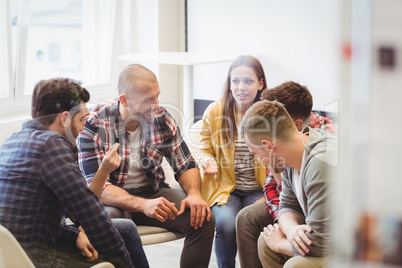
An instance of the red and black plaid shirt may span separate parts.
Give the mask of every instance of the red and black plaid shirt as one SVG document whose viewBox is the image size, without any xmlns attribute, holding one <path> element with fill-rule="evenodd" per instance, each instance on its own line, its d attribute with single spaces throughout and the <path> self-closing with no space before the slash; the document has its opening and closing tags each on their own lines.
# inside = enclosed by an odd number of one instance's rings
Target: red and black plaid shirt
<svg viewBox="0 0 402 268">
<path fill-rule="evenodd" d="M 130 164 L 130 151 L 129 136 L 118 110 L 119 100 L 120 99 L 116 98 L 103 104 L 98 105 L 93 108 L 86 122 L 85 128 L 80 134 L 77 141 L 80 168 L 88 184 L 91 183 L 107 151 L 116 143 L 120 143 L 118 152 L 122 159 L 120 167 L 111 173 L 108 179 L 108 183 L 123 187 L 127 177 Z M 173 117 L 163 108 L 154 112 L 154 118 L 151 124 L 147 124 L 142 118 L 135 118 L 141 124 L 142 130 L 140 145 L 141 151 L 140 164 L 152 188 L 156 191 L 164 184 L 165 176 L 161 165 L 164 156 L 172 167 L 175 175 L 176 181 L 186 170 L 197 167 L 197 166 L 183 138 Z"/>
</svg>

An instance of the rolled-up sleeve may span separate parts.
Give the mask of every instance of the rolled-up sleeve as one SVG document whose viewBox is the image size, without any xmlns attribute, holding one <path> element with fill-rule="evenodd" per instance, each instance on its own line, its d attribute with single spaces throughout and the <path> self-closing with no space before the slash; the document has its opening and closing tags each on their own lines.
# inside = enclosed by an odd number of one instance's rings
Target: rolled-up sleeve
<svg viewBox="0 0 402 268">
<path fill-rule="evenodd" d="M 79 135 L 76 142 L 78 149 L 78 157 L 79 167 L 88 185 L 91 184 L 98 170 L 104 156 L 104 153 L 101 147 L 102 140 L 99 137 L 99 130 L 97 126 L 91 122 L 87 121 L 84 129 Z"/>
</svg>

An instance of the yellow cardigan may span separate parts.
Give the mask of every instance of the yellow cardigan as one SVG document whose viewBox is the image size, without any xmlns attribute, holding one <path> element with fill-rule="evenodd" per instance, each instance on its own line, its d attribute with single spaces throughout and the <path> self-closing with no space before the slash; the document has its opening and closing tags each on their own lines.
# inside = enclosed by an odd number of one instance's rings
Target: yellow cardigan
<svg viewBox="0 0 402 268">
<path fill-rule="evenodd" d="M 222 114 L 223 110 L 223 101 L 219 100 L 209 105 L 203 116 L 203 125 L 201 133 L 201 158 L 210 157 L 215 158 L 218 165 L 218 175 L 203 175 L 202 180 L 202 197 L 207 202 L 210 207 L 217 203 L 218 205 L 226 204 L 231 192 L 235 191 L 236 185 L 236 179 L 234 167 L 234 156 L 235 150 L 234 143 L 229 145 L 225 145 L 220 129 L 221 127 Z M 260 188 L 263 189 L 263 185 L 266 178 L 266 169 L 265 165 L 259 162 L 255 156 L 254 160 L 256 181 Z M 233 133 L 234 137 L 237 137 L 237 133 Z M 199 161 L 202 161 L 200 157 Z"/>
</svg>

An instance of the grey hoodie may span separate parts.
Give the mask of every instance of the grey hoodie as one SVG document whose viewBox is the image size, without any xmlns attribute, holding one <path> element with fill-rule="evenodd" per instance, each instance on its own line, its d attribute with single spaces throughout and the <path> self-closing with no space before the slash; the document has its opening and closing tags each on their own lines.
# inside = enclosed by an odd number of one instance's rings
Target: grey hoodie
<svg viewBox="0 0 402 268">
<path fill-rule="evenodd" d="M 330 228 L 330 220 L 331 214 L 329 200 L 329 189 L 336 166 L 338 162 L 338 145 L 336 136 L 318 129 L 314 129 L 307 127 L 302 131 L 310 136 L 305 148 L 301 171 L 299 177 L 301 181 L 302 185 L 301 189 L 304 206 L 303 207 L 299 204 L 293 182 L 293 168 L 288 167 L 282 173 L 282 192 L 280 196 L 279 217 L 286 212 L 293 212 L 298 214 L 305 220 L 306 224 L 312 228 L 312 232 L 307 234 L 312 242 L 308 256 L 320 257 L 328 255 L 330 251 L 329 247 L 331 243 Z M 295 255 L 299 255 L 295 248 L 293 248 Z"/>
</svg>

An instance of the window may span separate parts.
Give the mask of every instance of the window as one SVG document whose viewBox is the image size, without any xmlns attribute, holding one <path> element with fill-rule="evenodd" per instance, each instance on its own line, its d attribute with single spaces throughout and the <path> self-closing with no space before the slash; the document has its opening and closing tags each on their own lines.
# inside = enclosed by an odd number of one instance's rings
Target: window
<svg viewBox="0 0 402 268">
<path fill-rule="evenodd" d="M 11 99 L 12 79 L 12 75 L 11 54 L 9 53 L 11 48 L 10 35 L 11 37 L 10 26 L 10 20 L 9 11 L 10 9 L 7 1 L 1 1 L 1 7 L 0 11 L 1 15 L 0 20 L 0 34 L 2 37 L 0 44 L 0 100 Z"/>
<path fill-rule="evenodd" d="M 110 79 L 110 70 L 113 48 L 112 46 L 116 0 L 19 0 L 0 0 L 2 4 L 2 14 L 0 23 L 2 36 L 6 36 L 2 42 L 0 56 L 2 65 L 0 70 L 1 80 L 0 98 L 15 97 L 16 101 L 13 106 L 26 105 L 30 102 L 30 95 L 37 81 L 59 76 L 68 77 L 78 80 L 85 84 L 94 84 L 107 83 Z M 16 81 L 8 81 L 13 78 L 14 76 Z"/>
</svg>

